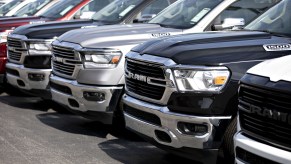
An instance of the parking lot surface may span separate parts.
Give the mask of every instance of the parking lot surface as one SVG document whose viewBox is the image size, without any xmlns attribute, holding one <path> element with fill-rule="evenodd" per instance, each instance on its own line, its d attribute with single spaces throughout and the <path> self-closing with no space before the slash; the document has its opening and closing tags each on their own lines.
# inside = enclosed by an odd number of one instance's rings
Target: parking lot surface
<svg viewBox="0 0 291 164">
<path fill-rule="evenodd" d="M 0 95 L 0 164 L 47 163 L 56 163 L 60 164 L 65 163 L 92 163 L 97 164 L 110 163 L 124 163 L 151 164 L 160 163 L 164 164 L 173 163 L 192 163 L 194 162 L 175 156 L 171 155 L 145 142 L 137 136 L 127 131 L 115 132 L 111 126 L 106 125 L 88 120 L 72 114 L 63 114 L 52 109 L 61 107 L 43 101 L 37 98 L 26 96 L 10 96 L 2 92 Z"/>
</svg>

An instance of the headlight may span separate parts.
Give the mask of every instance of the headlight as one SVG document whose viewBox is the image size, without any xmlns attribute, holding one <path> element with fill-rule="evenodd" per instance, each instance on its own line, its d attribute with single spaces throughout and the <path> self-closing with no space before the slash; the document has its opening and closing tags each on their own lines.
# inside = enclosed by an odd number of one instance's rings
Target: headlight
<svg viewBox="0 0 291 164">
<path fill-rule="evenodd" d="M 86 68 L 102 68 L 115 67 L 119 62 L 121 58 L 122 54 L 119 50 L 115 50 L 111 49 L 113 50 L 91 50 L 85 51 L 83 52 L 85 57 L 84 66 Z"/>
<path fill-rule="evenodd" d="M 52 54 L 51 49 L 51 42 L 46 42 L 40 43 L 34 42 L 30 42 L 29 45 L 29 54 L 32 55 L 36 55 L 40 54 L 41 55 L 50 55 Z"/>
<path fill-rule="evenodd" d="M 179 91 L 200 91 L 217 92 L 221 90 L 226 84 L 230 76 L 230 73 L 228 69 L 224 67 L 217 69 L 198 70 L 179 69 L 173 70 L 174 75 L 176 82 Z"/>
</svg>

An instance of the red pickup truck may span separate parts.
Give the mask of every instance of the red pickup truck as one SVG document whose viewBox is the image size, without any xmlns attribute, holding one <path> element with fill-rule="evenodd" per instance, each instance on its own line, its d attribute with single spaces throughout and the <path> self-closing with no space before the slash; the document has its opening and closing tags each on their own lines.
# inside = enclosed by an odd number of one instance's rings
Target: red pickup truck
<svg viewBox="0 0 291 164">
<path fill-rule="evenodd" d="M 42 23 L 50 21 L 57 21 L 70 20 L 74 19 L 79 18 L 82 12 L 97 12 L 108 4 L 114 0 L 61 0 L 52 6 L 46 11 L 38 16 L 22 17 L 18 17 L 6 18 L 0 19 L 0 83 L 3 83 L 5 78 L 4 73 L 5 75 L 5 66 L 7 59 L 7 49 L 6 42 L 7 36 L 13 29 L 22 25 L 37 23 Z"/>
</svg>

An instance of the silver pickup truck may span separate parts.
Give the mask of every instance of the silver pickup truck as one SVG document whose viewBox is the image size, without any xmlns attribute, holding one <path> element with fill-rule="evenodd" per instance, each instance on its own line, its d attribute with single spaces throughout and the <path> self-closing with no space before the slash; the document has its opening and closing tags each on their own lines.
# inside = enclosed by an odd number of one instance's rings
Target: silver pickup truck
<svg viewBox="0 0 291 164">
<path fill-rule="evenodd" d="M 118 106 L 124 90 L 124 70 L 125 54 L 129 52 L 131 48 L 150 39 L 175 35 L 207 31 L 216 31 L 216 30 L 237 25 L 241 26 L 250 21 L 264 10 L 248 10 L 249 0 L 179 0 L 161 12 L 147 24 L 113 25 L 95 28 L 74 30 L 66 33 L 59 37 L 52 45 L 53 57 L 52 56 L 53 73 L 50 78 L 51 91 L 53 100 L 68 107 L 74 112 L 85 117 L 93 119 L 110 124 L 113 120 L 115 111 L 119 111 Z"/>
</svg>

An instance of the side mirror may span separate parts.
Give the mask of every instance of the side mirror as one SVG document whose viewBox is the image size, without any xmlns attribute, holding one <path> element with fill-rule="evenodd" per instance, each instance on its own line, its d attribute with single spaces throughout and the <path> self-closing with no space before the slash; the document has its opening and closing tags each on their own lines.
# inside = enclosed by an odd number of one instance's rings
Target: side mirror
<svg viewBox="0 0 291 164">
<path fill-rule="evenodd" d="M 92 17 L 96 12 L 88 11 L 89 12 L 84 12 L 81 14 L 79 19 L 91 19 Z"/>
<path fill-rule="evenodd" d="M 225 18 L 223 22 L 223 24 L 219 25 L 214 25 L 214 29 L 216 30 L 220 30 L 231 29 L 234 27 L 240 26 L 244 26 L 245 25 L 245 21 L 244 18 Z"/>
<path fill-rule="evenodd" d="M 150 20 L 156 16 L 156 14 L 145 14 L 141 16 L 141 18 L 133 20 L 133 23 L 142 23 L 150 21 Z"/>
</svg>

